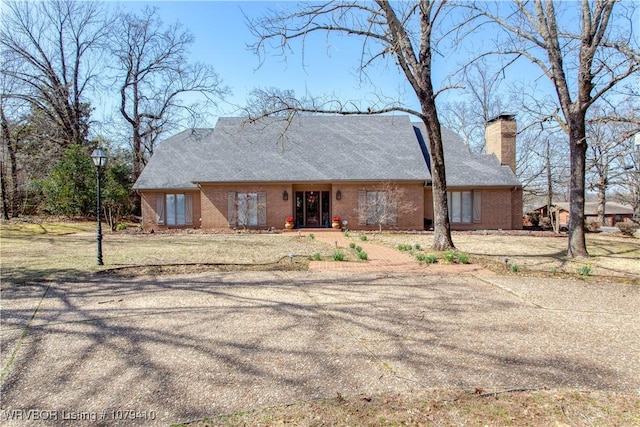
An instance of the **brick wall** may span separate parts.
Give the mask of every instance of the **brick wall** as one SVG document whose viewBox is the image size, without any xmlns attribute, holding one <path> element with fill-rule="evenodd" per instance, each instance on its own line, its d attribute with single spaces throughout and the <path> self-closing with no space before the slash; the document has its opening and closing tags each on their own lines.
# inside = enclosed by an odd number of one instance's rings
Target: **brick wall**
<svg viewBox="0 0 640 427">
<path fill-rule="evenodd" d="M 358 225 L 358 191 L 377 191 L 381 189 L 374 183 L 345 183 L 341 184 L 294 185 L 286 184 L 259 185 L 245 184 L 213 185 L 203 185 L 200 193 L 190 192 L 193 196 L 193 225 L 172 228 L 228 229 L 228 192 L 265 192 L 267 205 L 266 214 L 266 228 L 274 227 L 281 230 L 284 226 L 284 219 L 288 216 L 294 216 L 295 191 L 329 191 L 331 195 L 331 216 L 338 216 L 348 221 L 348 229 L 376 230 L 377 225 Z M 482 205 L 481 223 L 467 224 L 452 224 L 452 230 L 489 229 L 522 229 L 522 190 L 510 188 L 481 189 Z M 423 230 L 424 218 L 433 220 L 433 205 L 431 189 L 419 183 L 398 184 L 406 202 L 399 205 L 397 226 L 382 227 L 386 229 L 415 230 Z M 157 226 L 156 197 L 159 192 L 141 192 L 141 202 L 144 231 L 168 229 L 168 226 Z M 339 189 L 341 193 L 341 200 L 336 200 L 336 193 Z M 283 200 L 283 191 L 288 192 L 288 201 Z M 453 187 L 452 191 L 461 191 Z"/>
<path fill-rule="evenodd" d="M 194 191 L 176 191 L 158 192 L 146 191 L 140 193 L 141 199 L 142 226 L 144 231 L 152 231 L 165 230 L 169 228 L 175 229 L 200 228 L 201 224 L 200 220 L 201 216 L 201 209 L 200 192 Z M 192 219 L 193 224 L 181 226 L 172 226 L 170 227 L 157 224 L 157 194 L 176 193 L 192 194 Z"/>
<path fill-rule="evenodd" d="M 489 122 L 485 130 L 486 149 L 487 153 L 496 155 L 501 164 L 509 166 L 515 174 L 516 168 L 516 136 L 517 128 L 516 121 L 508 116 L 505 118 L 499 117 Z"/>
<path fill-rule="evenodd" d="M 402 197 L 405 201 L 398 206 L 398 221 L 396 226 L 383 226 L 383 229 L 423 230 L 424 206 L 423 200 L 424 196 L 424 185 L 421 183 L 396 184 Z M 381 191 L 381 187 L 375 183 L 366 184 L 364 183 L 350 183 L 346 184 L 337 184 L 333 186 L 334 191 L 340 190 L 342 194 L 342 199 L 338 201 L 333 196 L 333 216 L 337 215 L 348 222 L 347 228 L 351 229 L 368 230 L 374 230 L 378 229 L 378 225 L 366 225 L 358 224 L 358 195 L 360 190 L 371 191 Z"/>
<path fill-rule="evenodd" d="M 293 216 L 293 205 L 294 195 L 292 186 L 285 184 L 262 185 L 246 184 L 231 184 L 227 185 L 202 185 L 202 228 L 209 229 L 216 229 L 229 228 L 228 221 L 228 192 L 245 193 L 249 193 L 266 192 L 266 226 L 260 228 L 267 228 L 271 227 L 284 228 L 284 221 L 287 216 Z M 288 192 L 288 200 L 284 202 L 283 197 L 284 190 Z"/>
<path fill-rule="evenodd" d="M 473 223 L 451 223 L 451 230 L 496 229 L 522 229 L 522 190 L 510 188 L 495 188 L 493 189 L 485 189 L 479 190 L 481 201 L 481 221 Z M 425 211 L 427 214 L 426 218 L 433 220 L 433 201 L 431 188 L 425 188 Z M 449 188 L 448 191 L 473 191 L 473 188 Z"/>
</svg>

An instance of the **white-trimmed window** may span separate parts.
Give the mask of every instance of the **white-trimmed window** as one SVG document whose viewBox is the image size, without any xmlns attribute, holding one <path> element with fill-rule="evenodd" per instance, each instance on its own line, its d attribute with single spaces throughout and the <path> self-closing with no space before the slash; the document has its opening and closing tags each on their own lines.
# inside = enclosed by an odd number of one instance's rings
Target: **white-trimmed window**
<svg viewBox="0 0 640 427">
<path fill-rule="evenodd" d="M 157 221 L 158 225 L 176 226 L 193 225 L 193 195 L 184 193 L 158 193 L 156 203 Z"/>
<path fill-rule="evenodd" d="M 228 222 L 230 226 L 254 227 L 259 226 L 266 226 L 266 192 L 248 192 L 244 193 L 238 192 L 228 192 Z"/>
<path fill-rule="evenodd" d="M 478 191 L 453 191 L 447 193 L 448 199 L 449 217 L 451 223 L 477 223 L 481 222 L 481 193 Z"/>
</svg>

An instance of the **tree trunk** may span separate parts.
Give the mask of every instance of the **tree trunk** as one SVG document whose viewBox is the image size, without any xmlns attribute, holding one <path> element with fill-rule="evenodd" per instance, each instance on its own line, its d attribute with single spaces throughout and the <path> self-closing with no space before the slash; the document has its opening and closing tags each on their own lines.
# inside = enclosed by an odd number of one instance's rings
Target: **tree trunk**
<svg viewBox="0 0 640 427">
<path fill-rule="evenodd" d="M 585 194 L 585 178 L 587 145 L 586 140 L 585 113 L 572 113 L 569 138 L 570 140 L 571 175 L 570 182 L 570 205 L 569 224 L 568 255 L 574 257 L 589 257 L 586 246 L 584 216 Z"/>
<path fill-rule="evenodd" d="M 448 207 L 444 153 L 442 144 L 434 141 L 441 141 L 441 129 L 438 121 L 429 119 L 427 114 L 424 121 L 428 134 L 429 151 L 431 155 L 432 191 L 434 214 L 434 240 L 432 246 L 433 250 L 442 251 L 455 248 L 451 237 Z M 423 111 L 428 110 L 428 103 L 423 103 Z M 433 105 L 435 115 L 435 104 L 434 107 Z"/>
<path fill-rule="evenodd" d="M 606 226 L 605 222 L 606 208 L 606 191 L 607 185 L 602 181 L 597 188 L 597 197 L 598 201 L 597 208 L 597 220 L 598 224 L 602 226 Z"/>
</svg>

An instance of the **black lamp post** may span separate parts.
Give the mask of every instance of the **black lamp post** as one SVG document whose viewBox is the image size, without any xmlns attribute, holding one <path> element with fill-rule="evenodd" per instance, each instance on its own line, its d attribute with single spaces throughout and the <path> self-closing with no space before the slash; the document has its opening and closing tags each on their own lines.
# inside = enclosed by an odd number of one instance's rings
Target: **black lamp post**
<svg viewBox="0 0 640 427">
<path fill-rule="evenodd" d="M 101 148 L 96 148 L 93 152 L 91 156 L 97 170 L 97 265 L 103 265 L 102 252 L 102 238 L 101 215 L 101 175 L 102 169 L 107 165 L 107 157 L 105 153 Z"/>
</svg>

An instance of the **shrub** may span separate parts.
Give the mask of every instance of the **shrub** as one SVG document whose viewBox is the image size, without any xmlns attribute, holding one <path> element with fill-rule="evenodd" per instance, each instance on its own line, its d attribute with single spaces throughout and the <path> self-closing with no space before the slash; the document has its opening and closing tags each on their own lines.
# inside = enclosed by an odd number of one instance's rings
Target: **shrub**
<svg viewBox="0 0 640 427">
<path fill-rule="evenodd" d="M 469 262 L 469 256 L 465 253 L 458 253 L 458 257 L 457 255 L 458 261 L 462 264 L 468 264 Z"/>
<path fill-rule="evenodd" d="M 398 244 L 397 247 L 398 250 L 403 251 L 408 251 L 412 250 L 412 246 L 411 245 L 403 244 Z"/>
<path fill-rule="evenodd" d="M 413 245 L 414 249 L 419 250 L 421 250 L 421 245 L 417 243 Z"/>
<path fill-rule="evenodd" d="M 356 243 L 355 242 L 351 242 L 349 245 L 349 246 L 351 249 L 355 249 L 356 245 Z"/>
<path fill-rule="evenodd" d="M 118 223 L 115 230 L 122 231 L 127 229 L 127 225 L 123 223 Z"/>
<path fill-rule="evenodd" d="M 341 252 L 334 252 L 332 256 L 333 260 L 336 261 L 344 261 L 344 254 Z"/>
<path fill-rule="evenodd" d="M 321 257 L 320 253 L 316 252 L 313 256 L 313 260 L 317 260 L 316 261 L 321 259 Z"/>
<path fill-rule="evenodd" d="M 367 240 L 367 236 L 363 234 L 360 235 L 360 239 L 361 241 L 365 241 Z"/>
<path fill-rule="evenodd" d="M 586 264 L 576 270 L 579 275 L 586 276 L 590 276 L 591 274 L 591 268 L 590 264 Z"/>
<path fill-rule="evenodd" d="M 309 236 L 310 239 L 313 240 L 315 239 L 315 235 L 312 233 L 310 233 Z"/>
<path fill-rule="evenodd" d="M 519 266 L 516 264 L 511 264 L 510 266 L 510 270 L 514 273 L 518 273 L 519 269 Z"/>
<path fill-rule="evenodd" d="M 427 254 L 425 257 L 425 262 L 431 264 L 436 263 L 437 261 L 437 256 L 433 254 Z"/>
<path fill-rule="evenodd" d="M 454 261 L 456 257 L 456 254 L 454 250 L 447 250 L 444 254 L 444 260 L 449 263 L 455 262 Z"/>
<path fill-rule="evenodd" d="M 422 262 L 426 261 L 426 255 L 423 253 L 419 253 L 415 255 L 416 260 L 420 262 Z"/>
<path fill-rule="evenodd" d="M 360 246 L 356 246 L 355 249 L 357 252 L 362 252 L 362 247 Z"/>
<path fill-rule="evenodd" d="M 348 238 L 349 237 L 349 233 L 350 232 L 346 231 L 344 232 L 344 236 Z"/>
<path fill-rule="evenodd" d="M 623 235 L 630 236 L 632 236 L 639 227 L 639 225 L 631 221 L 627 221 L 629 222 L 619 222 L 615 224 L 615 227 L 617 227 Z"/>
<path fill-rule="evenodd" d="M 366 252 L 360 251 L 359 251 L 358 255 L 361 260 L 367 260 L 368 258 L 368 256 Z"/>
<path fill-rule="evenodd" d="M 600 232 L 600 229 L 601 225 L 597 220 L 593 219 L 589 220 L 585 220 L 585 227 L 587 231 L 592 232 Z"/>
</svg>

